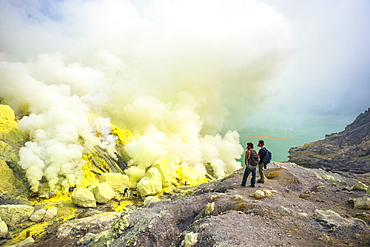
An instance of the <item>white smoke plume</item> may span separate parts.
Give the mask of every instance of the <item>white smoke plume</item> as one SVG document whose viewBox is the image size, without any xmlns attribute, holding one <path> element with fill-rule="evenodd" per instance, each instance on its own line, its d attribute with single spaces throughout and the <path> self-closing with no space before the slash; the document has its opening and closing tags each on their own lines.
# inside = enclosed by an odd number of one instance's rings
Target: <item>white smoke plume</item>
<svg viewBox="0 0 370 247">
<path fill-rule="evenodd" d="M 203 164 L 210 163 L 219 178 L 241 167 L 238 161 L 243 151 L 236 129 L 244 123 L 256 104 L 271 93 L 263 84 L 283 67 L 287 61 L 290 33 L 284 17 L 265 4 L 250 0 L 156 1 L 152 4 L 145 1 L 100 0 L 94 1 L 40 1 L 30 4 L 8 1 L 0 2 L 1 39 L 0 72 L 0 96 L 17 111 L 26 103 L 31 114 L 22 118 L 19 124 L 22 129 L 30 133 L 32 139 L 20 150 L 21 166 L 25 169 L 33 191 L 38 191 L 44 180 L 51 190 L 79 185 L 82 175 L 82 155 L 96 145 L 106 148 L 114 156 L 115 138 L 111 133 L 111 121 L 121 128 L 132 130 L 137 138 L 126 145 L 125 150 L 130 157 L 129 168 L 126 172 L 134 184 L 144 176 L 146 169 L 157 160 L 166 157 L 171 165 L 178 164 L 193 167 L 201 178 L 206 172 Z"/>
</svg>

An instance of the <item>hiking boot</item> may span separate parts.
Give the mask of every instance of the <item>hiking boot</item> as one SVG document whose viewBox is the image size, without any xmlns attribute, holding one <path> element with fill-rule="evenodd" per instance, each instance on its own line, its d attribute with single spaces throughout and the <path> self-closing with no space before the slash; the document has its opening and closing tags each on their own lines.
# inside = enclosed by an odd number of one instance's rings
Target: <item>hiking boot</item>
<svg viewBox="0 0 370 247">
<path fill-rule="evenodd" d="M 251 184 L 251 187 L 255 187 L 254 183 L 252 186 Z"/>
<path fill-rule="evenodd" d="M 267 167 L 265 163 L 264 165 L 264 169 L 267 169 Z"/>
<path fill-rule="evenodd" d="M 260 180 L 258 180 L 257 183 L 264 183 L 264 181 Z"/>
</svg>

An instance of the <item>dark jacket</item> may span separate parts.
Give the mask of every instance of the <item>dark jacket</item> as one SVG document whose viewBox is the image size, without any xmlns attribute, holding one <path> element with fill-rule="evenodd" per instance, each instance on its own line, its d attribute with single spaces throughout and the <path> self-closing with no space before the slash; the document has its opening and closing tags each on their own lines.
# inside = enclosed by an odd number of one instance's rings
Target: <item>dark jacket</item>
<svg viewBox="0 0 370 247">
<path fill-rule="evenodd" d="M 260 155 L 260 160 L 259 164 L 260 164 L 264 163 L 262 161 L 266 155 L 266 152 L 264 148 L 261 148 L 258 153 L 259 157 Z"/>
</svg>

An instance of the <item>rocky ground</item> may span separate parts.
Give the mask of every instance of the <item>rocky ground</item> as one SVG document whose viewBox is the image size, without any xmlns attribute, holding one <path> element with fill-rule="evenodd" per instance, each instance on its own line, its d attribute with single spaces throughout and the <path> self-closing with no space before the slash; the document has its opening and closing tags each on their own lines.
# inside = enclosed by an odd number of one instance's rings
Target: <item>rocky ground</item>
<svg viewBox="0 0 370 247">
<path fill-rule="evenodd" d="M 122 199 L 115 199 L 105 204 L 98 204 L 98 208 L 82 208 L 72 203 L 70 196 L 50 198 L 47 205 L 38 196 L 30 197 L 27 183 L 17 165 L 19 149 L 27 139 L 16 127 L 13 113 L 7 107 L 3 106 L 6 117 L 0 118 L 0 124 L 3 130 L 0 134 L 0 172 L 2 180 L 0 184 L 0 205 L 29 205 L 35 208 L 57 208 L 58 216 L 51 220 L 38 223 L 26 221 L 18 225 L 9 224 L 9 231 L 0 240 L 1 246 L 146 246 L 323 246 L 370 246 L 370 230 L 368 226 L 370 222 L 370 190 L 367 185 L 370 185 L 370 135 L 370 114 L 369 110 L 362 114 L 341 133 L 333 134 L 324 140 L 304 145 L 290 150 L 290 163 L 280 163 L 272 162 L 265 171 L 268 178 L 264 184 L 257 184 L 254 188 L 240 186 L 244 169 L 242 168 L 230 176 L 194 187 L 188 186 L 179 187 L 174 191 L 159 198 L 147 198 L 144 202 L 135 195 Z M 0 233 L 3 225 L 0 220 Z"/>
<path fill-rule="evenodd" d="M 363 198 L 366 188 L 358 191 L 352 188 L 358 182 L 350 178 L 319 169 L 307 169 L 291 163 L 273 163 L 265 171 L 268 178 L 264 184 L 257 184 L 255 188 L 240 186 L 242 178 L 243 168 L 223 179 L 193 187 L 183 187 L 170 194 L 164 196 L 161 201 L 144 206 L 143 203 L 128 205 L 123 213 L 107 213 L 107 205 L 102 209 L 92 209 L 79 217 L 61 225 L 55 224 L 49 227 L 47 234 L 40 238 L 31 246 L 196 246 L 370 246 L 370 216 L 367 209 L 354 209 L 353 198 Z"/>
</svg>

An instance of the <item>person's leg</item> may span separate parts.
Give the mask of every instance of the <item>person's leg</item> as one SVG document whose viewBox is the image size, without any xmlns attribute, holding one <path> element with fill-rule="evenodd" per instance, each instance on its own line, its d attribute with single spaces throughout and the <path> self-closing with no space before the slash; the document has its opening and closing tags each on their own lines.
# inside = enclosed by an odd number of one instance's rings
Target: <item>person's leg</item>
<svg viewBox="0 0 370 247">
<path fill-rule="evenodd" d="M 251 187 L 255 187 L 256 177 L 256 167 L 251 169 L 253 170 L 250 172 L 252 172 Z"/>
<path fill-rule="evenodd" d="M 258 181 L 260 183 L 264 183 L 264 172 L 263 174 L 264 163 L 262 163 L 258 165 L 259 174 L 260 178 Z"/>
<path fill-rule="evenodd" d="M 242 184 L 240 185 L 245 186 L 246 184 L 249 173 L 248 169 L 246 166 L 245 169 L 243 176 Z"/>
</svg>

